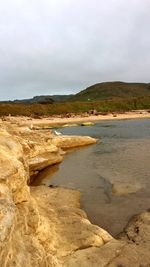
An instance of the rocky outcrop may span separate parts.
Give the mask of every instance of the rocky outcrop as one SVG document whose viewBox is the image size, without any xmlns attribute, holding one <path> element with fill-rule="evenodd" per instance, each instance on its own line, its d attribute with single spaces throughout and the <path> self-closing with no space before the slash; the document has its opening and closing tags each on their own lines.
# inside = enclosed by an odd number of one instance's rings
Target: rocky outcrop
<svg viewBox="0 0 150 267">
<path fill-rule="evenodd" d="M 1 130 L 0 133 L 0 183 L 3 189 L 4 188 L 5 188 L 4 192 L 9 192 L 12 197 L 12 199 L 16 202 L 14 203 L 19 203 L 28 199 L 29 195 L 29 188 L 27 185 L 27 181 L 29 178 L 28 164 L 26 160 L 25 159 L 23 150 L 21 145 L 18 141 L 16 137 L 11 136 L 7 131 Z M 10 196 L 9 199 L 10 201 Z"/>
<path fill-rule="evenodd" d="M 76 251 L 70 256 L 66 257 L 64 264 L 65 267 L 76 267 L 80 266 L 85 267 L 92 267 L 90 266 L 97 267 L 132 267 L 146 267 L 150 266 L 150 255 L 149 251 L 150 243 L 150 212 L 145 212 L 140 215 L 135 216 L 130 222 L 124 231 L 117 240 L 112 239 L 101 247 L 94 247 Z"/>
<path fill-rule="evenodd" d="M 11 267 L 79 267 L 128 266 L 149 266 L 150 260 L 149 252 L 150 232 L 150 212 L 145 213 L 140 216 L 133 219 L 119 239 L 117 241 L 104 230 L 97 226 L 91 224 L 86 215 L 80 208 L 80 194 L 78 191 L 61 188 L 49 188 L 44 186 L 30 187 L 27 184 L 30 178 L 29 172 L 41 169 L 50 164 L 54 164 L 54 157 L 56 161 L 62 160 L 62 147 L 66 148 L 65 143 L 71 144 L 71 137 L 65 137 L 61 143 L 60 138 L 53 137 L 49 132 L 44 134 L 30 131 L 28 129 L 20 130 L 9 127 L 1 127 L 0 134 L 0 266 Z M 74 145 L 77 139 L 73 137 L 72 142 Z M 83 139 L 80 137 L 80 145 Z"/>
<path fill-rule="evenodd" d="M 113 238 L 105 231 L 96 226 L 92 225 L 88 220 L 85 213 L 80 209 L 79 202 L 79 192 L 58 188 L 52 189 L 45 187 L 34 187 L 30 188 L 27 184 L 29 180 L 29 171 L 42 169 L 48 164 L 52 164 L 62 159 L 62 152 L 59 146 L 55 146 L 52 142 L 53 136 L 40 133 L 25 131 L 21 132 L 16 129 L 9 128 L 9 132 L 1 128 L 0 135 L 0 168 L 1 173 L 0 178 L 0 266 L 23 266 L 27 267 L 32 266 L 62 266 L 65 257 L 77 250 L 89 247 L 101 246 Z"/>
<path fill-rule="evenodd" d="M 83 146 L 91 144 L 95 144 L 96 143 L 96 139 L 86 136 L 55 136 L 52 141 L 53 144 L 63 149 L 68 149 L 76 147 Z"/>
</svg>

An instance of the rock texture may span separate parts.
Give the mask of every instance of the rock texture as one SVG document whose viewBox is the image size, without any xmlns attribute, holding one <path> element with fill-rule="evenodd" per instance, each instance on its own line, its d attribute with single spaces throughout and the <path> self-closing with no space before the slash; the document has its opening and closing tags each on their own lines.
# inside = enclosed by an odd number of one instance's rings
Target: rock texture
<svg viewBox="0 0 150 267">
<path fill-rule="evenodd" d="M 76 191 L 60 188 L 49 188 L 44 186 L 30 187 L 26 184 L 30 181 L 30 174 L 34 171 L 40 170 L 46 166 L 62 160 L 62 152 L 61 148 L 68 148 L 73 144 L 82 144 L 83 138 L 67 137 L 57 138 L 48 132 L 47 134 L 33 132 L 28 129 L 20 129 L 5 125 L 0 127 L 0 266 L 7 267 L 80 267 L 127 266 L 131 267 L 149 266 L 150 262 L 149 243 L 150 245 L 150 216 L 149 211 L 133 219 L 123 234 L 116 240 L 104 230 L 97 226 L 91 224 L 87 218 L 86 214 L 80 208 L 80 193 Z M 94 143 L 91 139 L 87 138 L 84 144 L 90 141 Z"/>
<path fill-rule="evenodd" d="M 63 149 L 68 149 L 76 147 L 83 146 L 91 144 L 95 144 L 96 143 L 96 139 L 86 136 L 57 136 L 53 138 L 52 142 L 54 145 L 59 147 Z"/>
<path fill-rule="evenodd" d="M 0 178 L 0 266 L 28 266 L 62 266 L 65 257 L 71 254 L 76 250 L 93 246 L 100 246 L 109 241 L 112 237 L 106 232 L 98 227 L 91 224 L 88 220 L 84 212 L 79 208 L 79 192 L 60 188 L 52 189 L 45 187 L 34 187 L 30 188 L 27 184 L 30 179 L 29 173 L 39 170 L 47 166 L 61 161 L 63 157 L 61 146 L 53 144 L 54 135 L 48 133 L 44 134 L 30 131 L 29 129 L 22 129 L 15 127 L 6 126 L 1 128 L 0 133 L 0 169 L 1 173 Z M 82 141 L 86 144 L 85 138 L 79 138 L 79 143 L 77 138 L 72 137 L 72 144 L 82 145 Z"/>
</svg>

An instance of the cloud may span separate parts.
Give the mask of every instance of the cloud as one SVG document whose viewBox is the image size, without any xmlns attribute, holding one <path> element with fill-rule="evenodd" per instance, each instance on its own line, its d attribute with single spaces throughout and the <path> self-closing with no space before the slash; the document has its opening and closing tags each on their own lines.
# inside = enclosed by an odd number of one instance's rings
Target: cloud
<svg viewBox="0 0 150 267">
<path fill-rule="evenodd" d="M 6 99 L 27 98 L 35 95 L 46 94 L 67 94 L 79 91 L 87 86 L 97 82 L 114 80 L 133 81 L 149 82 L 150 56 L 150 37 L 149 32 L 150 18 L 149 16 L 150 4 L 149 0 L 104 0 L 75 0 L 57 0 L 53 1 L 45 0 L 27 0 L 17 1 L 6 0 L 0 3 L 0 52 L 1 56 L 0 63 L 0 99 Z"/>
</svg>

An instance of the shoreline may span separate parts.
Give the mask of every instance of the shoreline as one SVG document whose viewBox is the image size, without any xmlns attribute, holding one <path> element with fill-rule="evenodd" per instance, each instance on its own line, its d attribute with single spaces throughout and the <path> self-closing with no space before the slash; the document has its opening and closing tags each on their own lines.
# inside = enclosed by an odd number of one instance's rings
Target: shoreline
<svg viewBox="0 0 150 267">
<path fill-rule="evenodd" d="M 23 125 L 26 126 L 31 126 L 29 127 L 45 125 L 54 127 L 55 126 L 79 126 L 77 125 L 70 125 L 73 124 L 80 124 L 86 122 L 95 122 L 109 120 L 117 120 L 136 119 L 143 119 L 150 118 L 150 112 L 147 110 L 136 110 L 138 111 L 133 111 L 121 113 L 109 113 L 105 115 L 89 115 L 87 116 L 86 114 L 80 115 L 75 115 L 71 117 L 65 117 L 55 116 L 44 118 L 39 118 L 21 117 L 17 117 L 9 116 L 11 117 L 6 117 L 9 121 L 13 122 L 13 121 Z"/>
<path fill-rule="evenodd" d="M 150 261 L 149 249 L 150 231 L 150 214 L 149 210 L 133 218 L 117 239 L 113 238 L 106 230 L 90 222 L 84 210 L 82 210 L 79 202 L 80 198 L 80 193 L 76 190 L 61 188 L 52 188 L 44 186 L 29 186 L 28 183 L 32 171 L 38 171 L 55 162 L 61 162 L 63 158 L 62 150 L 67 146 L 80 145 L 84 142 L 88 143 L 95 143 L 95 139 L 87 137 L 64 137 L 53 136 L 50 131 L 46 132 L 34 131 L 25 126 L 23 118 L 19 117 L 8 117 L 8 121 L 2 122 L 0 136 L 0 146 L 1 174 L 0 193 L 1 205 L 0 232 L 1 236 L 0 247 L 1 251 L 0 266 L 22 266 L 25 262 L 25 267 L 31 266 L 74 267 L 81 266 L 81 261 L 85 267 L 92 266 L 125 266 L 142 266 L 143 262 L 147 267 Z"/>
</svg>

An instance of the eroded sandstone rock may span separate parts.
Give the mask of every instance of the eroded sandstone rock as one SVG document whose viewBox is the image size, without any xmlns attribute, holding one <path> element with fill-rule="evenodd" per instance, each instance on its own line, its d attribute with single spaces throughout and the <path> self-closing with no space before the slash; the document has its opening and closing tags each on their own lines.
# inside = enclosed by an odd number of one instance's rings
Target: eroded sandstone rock
<svg viewBox="0 0 150 267">
<path fill-rule="evenodd" d="M 100 246 L 107 242 L 112 238 L 108 233 L 93 225 L 89 222 L 84 212 L 79 207 L 79 192 L 60 188 L 52 189 L 45 187 L 39 187 L 31 188 L 31 194 L 27 182 L 29 179 L 29 170 L 38 170 L 43 168 L 47 165 L 62 160 L 62 152 L 59 146 L 54 145 L 50 136 L 44 137 L 40 134 L 31 133 L 30 131 L 21 132 L 9 127 L 9 134 L 5 129 L 1 129 L 0 136 L 0 168 L 1 173 L 0 178 L 0 266 L 24 267 L 37 266 L 43 267 L 50 266 L 62 266 L 64 257 L 69 255 L 76 250 L 93 246 Z"/>
<path fill-rule="evenodd" d="M 63 149 L 67 149 L 76 147 L 83 146 L 90 144 L 95 144 L 97 142 L 96 139 L 86 136 L 56 136 L 52 139 L 52 143 L 57 146 Z"/>
<path fill-rule="evenodd" d="M 28 166 L 28 165 L 24 157 L 23 150 L 21 144 L 19 144 L 15 137 L 13 137 L 5 131 L 1 131 L 0 134 L 0 183 L 6 185 L 9 189 L 15 202 L 16 203 L 20 202 L 25 201 L 28 199 L 29 195 L 29 188 L 27 185 L 27 181 L 29 177 Z"/>
<path fill-rule="evenodd" d="M 71 137 L 53 138 L 49 133 L 45 134 L 33 132 L 29 130 L 24 131 L 7 127 L 7 132 L 4 126 L 0 131 L 0 266 L 11 267 L 88 267 L 122 267 L 130 267 L 149 266 L 150 260 L 149 252 L 150 236 L 150 213 L 146 212 L 139 216 L 135 217 L 117 241 L 104 230 L 97 226 L 91 224 L 87 218 L 86 214 L 80 208 L 80 193 L 76 191 L 62 188 L 49 188 L 44 186 L 30 187 L 26 184 L 29 179 L 29 170 L 38 170 L 43 168 L 48 164 L 52 164 L 53 160 L 62 157 L 62 153 L 61 148 L 68 148 L 72 146 L 95 141 L 87 138 L 85 142 L 82 138 Z"/>
</svg>

